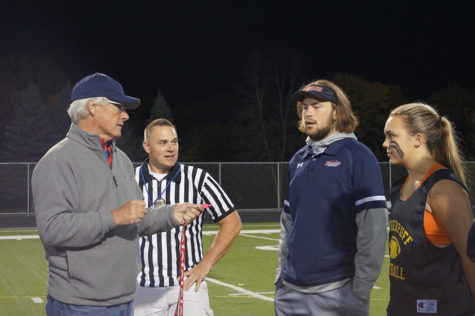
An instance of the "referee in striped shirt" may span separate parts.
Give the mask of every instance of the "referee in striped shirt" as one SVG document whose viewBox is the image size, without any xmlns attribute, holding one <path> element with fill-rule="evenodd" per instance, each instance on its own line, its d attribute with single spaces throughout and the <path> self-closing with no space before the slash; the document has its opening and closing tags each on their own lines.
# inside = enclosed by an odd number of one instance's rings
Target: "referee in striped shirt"
<svg viewBox="0 0 475 316">
<path fill-rule="evenodd" d="M 212 204 L 206 211 L 210 218 L 219 225 L 219 231 L 213 243 L 205 255 L 203 253 L 202 239 L 203 213 L 190 224 L 185 227 L 186 239 L 184 298 L 184 315 L 214 315 L 209 303 L 208 290 L 205 278 L 215 263 L 224 256 L 241 229 L 241 220 L 232 202 L 217 182 L 204 170 L 177 162 L 179 146 L 177 133 L 173 124 L 165 119 L 155 119 L 145 129 L 143 147 L 150 157 L 142 165 L 135 170 L 135 178 L 143 192 L 144 198 L 149 207 L 155 204 L 171 204 L 187 202 Z M 141 237 L 140 242 L 142 269 L 138 276 L 138 289 L 135 304 L 135 315 L 173 315 L 177 307 L 179 291 L 180 244 L 181 227 L 162 233 Z"/>
</svg>

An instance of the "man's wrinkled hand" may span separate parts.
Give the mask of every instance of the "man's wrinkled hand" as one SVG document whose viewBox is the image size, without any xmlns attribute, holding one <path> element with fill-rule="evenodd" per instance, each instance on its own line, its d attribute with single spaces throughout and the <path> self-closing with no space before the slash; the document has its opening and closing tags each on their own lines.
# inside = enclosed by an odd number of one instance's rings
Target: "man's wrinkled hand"
<svg viewBox="0 0 475 316">
<path fill-rule="evenodd" d="M 115 221 L 118 226 L 122 225 L 126 225 L 140 222 L 147 212 L 145 208 L 146 204 L 143 200 L 131 200 L 119 208 L 111 211 L 111 215 L 112 215 Z"/>
<path fill-rule="evenodd" d="M 176 221 L 180 224 L 183 224 L 183 222 L 187 225 L 190 223 L 204 211 L 204 209 L 202 205 L 190 203 L 179 203 L 181 204 L 176 204 L 173 211 L 173 216 Z"/>
</svg>

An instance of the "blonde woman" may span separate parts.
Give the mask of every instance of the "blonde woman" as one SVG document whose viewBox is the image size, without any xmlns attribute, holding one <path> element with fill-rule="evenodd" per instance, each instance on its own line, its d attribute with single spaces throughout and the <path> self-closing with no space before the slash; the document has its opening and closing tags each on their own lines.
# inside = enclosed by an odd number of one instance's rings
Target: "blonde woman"
<svg viewBox="0 0 475 316">
<path fill-rule="evenodd" d="M 391 164 L 400 165 L 406 168 L 408 176 L 393 187 L 391 198 L 392 206 L 389 220 L 390 270 L 390 300 L 388 308 L 388 316 L 402 316 L 426 314 L 449 315 L 473 315 L 475 311 L 474 303 L 475 283 L 475 264 L 466 255 L 467 235 L 472 223 L 471 205 L 467 191 L 462 161 L 451 123 L 445 117 L 441 117 L 431 106 L 420 103 L 412 103 L 397 107 L 390 114 L 384 129 L 385 139 L 383 146 L 386 150 Z"/>
</svg>

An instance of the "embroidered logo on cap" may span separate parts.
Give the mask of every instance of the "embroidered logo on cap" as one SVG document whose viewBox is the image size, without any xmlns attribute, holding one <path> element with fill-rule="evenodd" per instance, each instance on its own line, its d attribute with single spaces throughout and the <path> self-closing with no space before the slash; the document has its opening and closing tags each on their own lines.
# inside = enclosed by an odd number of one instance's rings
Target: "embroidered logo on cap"
<svg viewBox="0 0 475 316">
<path fill-rule="evenodd" d="M 322 90 L 322 87 L 313 85 L 309 86 L 304 90 L 307 91 L 311 91 L 309 90 L 320 92 L 322 92 L 323 88 Z"/>
<path fill-rule="evenodd" d="M 341 162 L 337 160 L 330 160 L 325 162 L 325 166 L 330 167 L 339 167 L 341 164 Z"/>
</svg>

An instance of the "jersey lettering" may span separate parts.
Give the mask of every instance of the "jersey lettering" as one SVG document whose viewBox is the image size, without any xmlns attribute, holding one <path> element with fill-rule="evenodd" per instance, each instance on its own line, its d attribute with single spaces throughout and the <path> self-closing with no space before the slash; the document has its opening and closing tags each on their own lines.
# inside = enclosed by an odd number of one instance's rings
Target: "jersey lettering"
<svg viewBox="0 0 475 316">
<path fill-rule="evenodd" d="M 413 241 L 413 239 L 400 223 L 396 220 L 390 220 L 389 224 L 390 230 L 390 232 L 394 232 L 395 233 L 400 237 L 403 242 L 404 245 L 406 245 L 411 242 Z"/>
<path fill-rule="evenodd" d="M 404 274 L 403 273 L 403 269 L 405 268 L 390 263 L 389 272 L 390 276 L 401 280 L 405 280 Z"/>
</svg>

